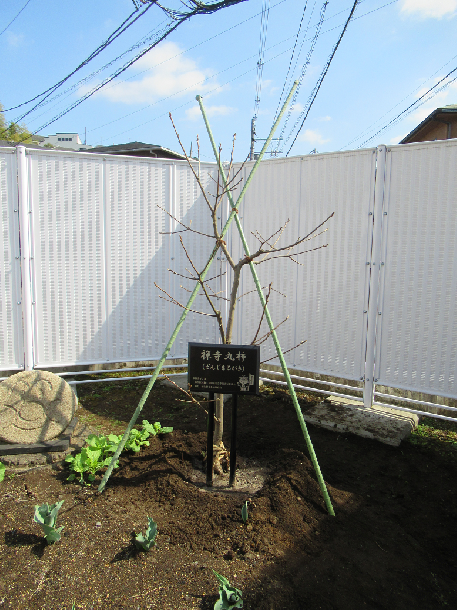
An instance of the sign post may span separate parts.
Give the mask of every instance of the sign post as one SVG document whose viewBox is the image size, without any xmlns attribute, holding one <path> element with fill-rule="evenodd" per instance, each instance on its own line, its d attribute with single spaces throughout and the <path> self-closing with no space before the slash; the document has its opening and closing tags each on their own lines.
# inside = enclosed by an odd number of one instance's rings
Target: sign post
<svg viewBox="0 0 457 610">
<path fill-rule="evenodd" d="M 214 401 L 214 393 L 232 394 L 232 405 L 229 485 L 234 486 L 236 466 L 237 410 L 237 394 L 259 394 L 260 356 L 260 347 L 251 345 L 211 344 L 190 342 L 188 346 L 188 387 L 191 392 L 209 392 L 209 400 L 207 434 L 207 473 L 206 482 L 207 486 L 212 486 L 213 468 Z"/>
</svg>

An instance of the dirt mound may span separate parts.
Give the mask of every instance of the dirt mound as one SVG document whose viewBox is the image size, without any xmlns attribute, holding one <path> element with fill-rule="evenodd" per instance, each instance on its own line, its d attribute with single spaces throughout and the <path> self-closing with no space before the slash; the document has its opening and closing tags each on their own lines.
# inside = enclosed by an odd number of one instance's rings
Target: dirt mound
<svg viewBox="0 0 457 610">
<path fill-rule="evenodd" d="M 174 395 L 159 391 L 145 407 L 145 416 L 153 422 L 169 400 L 170 419 L 160 414 L 161 425 L 175 425 L 178 419 L 186 421 L 186 428 L 152 440 L 141 452 L 123 455 L 103 494 L 65 481 L 69 472 L 43 468 L 6 478 L 0 485 L 0 524 L 2 528 L 0 594 L 0 608 L 61 610 L 74 608 L 109 609 L 212 610 L 218 595 L 213 569 L 227 577 L 233 585 L 242 590 L 245 610 L 350 610 L 361 608 L 395 610 L 457 607 L 455 576 L 457 557 L 456 461 L 453 457 L 407 443 L 396 449 L 370 440 L 309 428 L 337 516 L 329 517 L 288 395 L 278 393 L 239 400 L 239 475 L 242 485 L 231 492 L 222 484 L 211 491 L 204 488 L 203 454 L 206 444 L 203 423 L 183 405 L 177 411 Z M 47 547 L 36 524 L 32 523 L 34 505 L 64 499 L 57 524 L 65 527 L 61 541 Z M 158 547 L 146 554 L 136 552 L 131 536 L 146 529 L 148 515 L 158 523 Z M 246 525 L 241 518 L 241 507 L 247 499 L 250 512 Z"/>
</svg>

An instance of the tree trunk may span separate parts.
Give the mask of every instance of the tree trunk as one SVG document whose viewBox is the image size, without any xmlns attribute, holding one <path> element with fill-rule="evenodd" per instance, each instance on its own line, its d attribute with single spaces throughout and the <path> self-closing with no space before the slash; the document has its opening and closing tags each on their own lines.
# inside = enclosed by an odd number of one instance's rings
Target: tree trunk
<svg viewBox="0 0 457 610">
<path fill-rule="evenodd" d="M 224 407 L 223 400 L 223 394 L 215 394 L 215 416 L 220 421 L 215 422 L 213 442 L 214 445 L 218 445 L 222 442 L 223 432 L 223 411 Z"/>
</svg>

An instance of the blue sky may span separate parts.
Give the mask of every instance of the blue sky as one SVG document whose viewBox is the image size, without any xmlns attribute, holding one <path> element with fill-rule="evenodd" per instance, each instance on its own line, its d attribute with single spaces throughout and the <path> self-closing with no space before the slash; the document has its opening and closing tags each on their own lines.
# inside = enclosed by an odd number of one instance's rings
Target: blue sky
<svg viewBox="0 0 457 610">
<path fill-rule="evenodd" d="M 289 82 L 300 75 L 310 51 L 323 1 L 308 0 L 293 60 L 291 56 L 305 4 L 304 0 L 250 0 L 212 15 L 197 16 L 184 24 L 113 82 L 47 127 L 42 126 L 79 99 L 142 49 L 129 52 L 106 69 L 100 69 L 165 24 L 166 16 L 156 5 L 56 92 L 65 94 L 36 109 L 21 121 L 42 135 L 77 131 L 83 139 L 87 128 L 87 143 L 95 146 L 140 141 L 180 149 L 167 114 L 171 111 L 187 151 L 192 141 L 194 155 L 199 134 L 202 160 L 214 160 L 194 96 L 202 94 L 216 140 L 222 144 L 224 159 L 230 155 L 232 134 L 237 133 L 235 159 L 242 160 L 249 152 L 251 119 L 254 114 L 262 7 L 270 6 L 265 42 L 263 74 L 257 124 L 257 138 L 266 138 L 273 121 L 290 62 Z M 432 92 L 396 121 L 392 121 L 457 66 L 456 31 L 457 0 L 365 0 L 360 2 L 289 156 L 307 154 L 314 149 L 325 152 L 397 143 L 435 108 L 457 102 L 457 70 Z M 132 0 L 108 0 L 69 2 L 50 0 L 30 0 L 19 15 L 27 0 L 3 0 L 0 21 L 1 84 L 0 101 L 7 110 L 32 98 L 64 78 L 122 23 L 134 9 Z M 283 155 L 287 152 L 297 133 L 291 130 L 305 107 L 351 10 L 352 0 L 330 0 L 291 115 L 284 131 Z M 33 104 L 6 112 L 6 120 L 15 120 Z M 166 0 L 167 7 L 179 8 L 179 0 Z"/>
</svg>

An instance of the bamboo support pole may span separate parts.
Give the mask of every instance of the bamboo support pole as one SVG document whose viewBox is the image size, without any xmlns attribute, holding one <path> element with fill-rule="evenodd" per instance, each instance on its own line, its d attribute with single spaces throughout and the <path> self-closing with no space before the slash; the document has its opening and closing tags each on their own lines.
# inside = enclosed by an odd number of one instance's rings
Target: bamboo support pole
<svg viewBox="0 0 457 610">
<path fill-rule="evenodd" d="M 295 391 L 270 314 L 267 305 L 255 267 L 252 261 L 249 264 L 256 287 L 265 315 L 281 365 L 287 384 L 306 443 L 324 499 L 328 512 L 331 516 L 335 515 L 325 482 L 322 475 L 320 468 Z M 202 101 L 200 96 L 197 96 L 201 111 L 219 168 L 229 200 L 232 210 L 238 207 L 239 202 L 244 195 L 248 183 L 247 181 L 240 196 L 235 205 L 230 191 L 227 187 L 227 180 L 205 111 Z M 257 163 L 259 163 L 272 138 L 275 128 L 280 121 L 283 113 L 297 87 L 298 82 L 296 81 L 272 130 L 258 158 Z M 244 232 L 237 213 L 235 220 L 246 255 L 250 256 L 249 248 L 245 238 Z"/>
<path fill-rule="evenodd" d="M 154 384 L 177 336 L 198 293 L 200 288 L 200 283 L 196 283 L 185 308 L 169 340 L 153 374 L 144 392 L 120 442 L 116 451 L 98 488 L 98 492 L 102 493 L 118 459 L 126 443 L 131 431 L 139 416 Z M 263 148 L 259 158 L 254 165 L 243 188 L 235 206 L 232 205 L 232 210 L 221 232 L 221 238 L 225 235 L 234 217 L 238 220 L 236 213 L 236 206 L 241 200 L 252 178 L 258 167 L 263 154 L 270 142 L 279 123 L 279 119 L 284 113 L 290 100 L 292 91 L 283 106 L 278 119 L 273 126 L 270 135 Z M 204 280 L 219 248 L 216 243 L 211 254 L 201 275 L 201 279 Z M 293 92 L 297 85 L 294 83 Z"/>
</svg>

